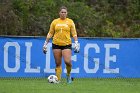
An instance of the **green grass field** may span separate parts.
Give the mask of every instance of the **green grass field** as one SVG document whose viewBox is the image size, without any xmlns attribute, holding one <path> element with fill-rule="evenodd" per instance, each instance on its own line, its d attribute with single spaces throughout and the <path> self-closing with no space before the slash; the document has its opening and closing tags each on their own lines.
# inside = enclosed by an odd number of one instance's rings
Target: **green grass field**
<svg viewBox="0 0 140 93">
<path fill-rule="evenodd" d="M 57 84 L 51 84 L 47 82 L 47 79 L 43 78 L 31 79 L 33 78 L 0 78 L 0 93 L 140 93 L 140 79 L 99 79 L 95 78 L 85 79 L 75 79 L 72 84 L 67 84 L 65 79 L 63 79 L 61 83 Z"/>
</svg>

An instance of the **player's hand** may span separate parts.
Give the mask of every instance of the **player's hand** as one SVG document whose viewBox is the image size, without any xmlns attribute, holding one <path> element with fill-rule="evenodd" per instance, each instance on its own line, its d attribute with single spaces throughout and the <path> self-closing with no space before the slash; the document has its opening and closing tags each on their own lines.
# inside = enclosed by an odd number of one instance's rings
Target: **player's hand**
<svg viewBox="0 0 140 93">
<path fill-rule="evenodd" d="M 78 41 L 75 41 L 74 52 L 75 53 L 79 53 L 80 47 Z"/>
<path fill-rule="evenodd" d="M 43 53 L 46 54 L 47 52 L 47 43 L 46 40 L 43 46 Z"/>
</svg>

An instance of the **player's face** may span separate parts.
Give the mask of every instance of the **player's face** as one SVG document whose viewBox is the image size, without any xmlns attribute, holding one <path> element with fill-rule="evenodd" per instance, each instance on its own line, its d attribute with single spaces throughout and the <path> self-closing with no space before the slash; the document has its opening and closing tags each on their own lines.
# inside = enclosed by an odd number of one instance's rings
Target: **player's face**
<svg viewBox="0 0 140 93">
<path fill-rule="evenodd" d="M 59 13 L 61 19 L 65 19 L 67 16 L 67 10 L 65 9 L 61 9 L 61 11 Z"/>
</svg>

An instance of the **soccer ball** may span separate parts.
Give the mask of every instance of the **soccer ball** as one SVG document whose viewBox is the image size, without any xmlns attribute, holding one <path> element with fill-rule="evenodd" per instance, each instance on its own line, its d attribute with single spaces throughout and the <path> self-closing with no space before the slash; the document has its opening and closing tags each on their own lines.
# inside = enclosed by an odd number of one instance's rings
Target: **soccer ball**
<svg viewBox="0 0 140 93">
<path fill-rule="evenodd" d="M 48 82 L 51 83 L 58 83 L 58 79 L 56 75 L 50 75 L 48 78 Z"/>
</svg>

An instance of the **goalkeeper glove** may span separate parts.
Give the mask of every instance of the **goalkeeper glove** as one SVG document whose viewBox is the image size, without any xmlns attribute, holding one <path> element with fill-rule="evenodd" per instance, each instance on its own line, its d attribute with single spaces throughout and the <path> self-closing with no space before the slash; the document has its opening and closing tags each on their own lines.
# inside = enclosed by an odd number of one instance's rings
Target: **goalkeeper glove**
<svg viewBox="0 0 140 93">
<path fill-rule="evenodd" d="M 43 53 L 46 54 L 47 52 L 47 42 L 45 40 L 43 47 Z"/>
<path fill-rule="evenodd" d="M 75 41 L 74 52 L 75 53 L 79 53 L 80 48 L 79 45 L 78 41 Z"/>
</svg>

